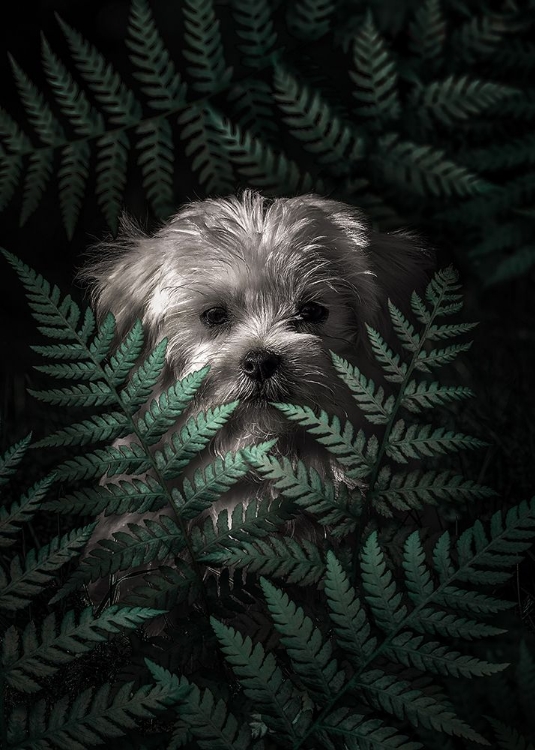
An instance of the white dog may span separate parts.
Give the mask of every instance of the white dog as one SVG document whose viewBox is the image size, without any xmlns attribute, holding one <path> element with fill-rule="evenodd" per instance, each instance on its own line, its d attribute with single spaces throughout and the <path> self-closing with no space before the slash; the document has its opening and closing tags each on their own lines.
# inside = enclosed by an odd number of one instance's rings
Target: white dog
<svg viewBox="0 0 535 750">
<path fill-rule="evenodd" d="M 208 451 L 220 454 L 273 437 L 278 438 L 278 451 L 328 472 L 333 468 L 328 453 L 294 423 L 288 421 L 269 402 L 285 402 L 310 406 L 362 424 L 355 401 L 334 370 L 329 350 L 357 365 L 369 358 L 365 344 L 365 323 L 382 328 L 388 298 L 406 302 L 429 266 L 429 256 L 408 234 L 379 234 L 371 229 L 360 212 L 344 204 L 314 195 L 269 200 L 247 189 L 241 196 L 189 203 L 151 237 L 124 220 L 119 238 L 99 247 L 100 256 L 83 274 L 92 284 L 94 302 L 100 315 L 110 310 L 115 316 L 119 335 L 125 334 L 138 317 L 143 323 L 151 346 L 168 337 L 167 370 L 161 388 L 208 363 L 212 366 L 198 397 L 184 418 L 208 407 L 239 399 L 240 405 Z M 137 517 L 108 518 L 99 525 L 97 537 L 107 536 Z M 216 507 L 232 506 L 244 493 L 236 489 Z"/>
</svg>

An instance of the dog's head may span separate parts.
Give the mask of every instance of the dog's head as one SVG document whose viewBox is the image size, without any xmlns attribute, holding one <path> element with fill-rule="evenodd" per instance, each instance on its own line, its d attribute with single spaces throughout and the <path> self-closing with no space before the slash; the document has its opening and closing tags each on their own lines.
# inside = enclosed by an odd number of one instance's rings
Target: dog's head
<svg viewBox="0 0 535 750">
<path fill-rule="evenodd" d="M 211 368 L 202 393 L 202 402 L 213 404 L 240 399 L 242 426 L 251 435 L 279 434 L 283 424 L 269 401 L 284 401 L 321 407 L 332 413 L 351 414 L 351 399 L 333 371 L 329 349 L 354 362 L 363 338 L 364 323 L 376 324 L 383 317 L 387 297 L 405 299 L 426 266 L 426 255 L 407 234 L 380 235 L 372 231 L 361 214 L 349 206 L 314 195 L 268 201 L 253 191 L 245 191 L 241 197 L 200 201 L 185 206 L 153 236 L 147 236 L 126 220 L 117 241 L 106 243 L 103 255 L 83 274 L 92 280 L 95 303 L 100 314 L 113 311 L 121 335 L 140 317 L 153 344 L 164 336 L 168 338 L 168 363 L 174 377 L 182 377 L 210 362 Z"/>
</svg>

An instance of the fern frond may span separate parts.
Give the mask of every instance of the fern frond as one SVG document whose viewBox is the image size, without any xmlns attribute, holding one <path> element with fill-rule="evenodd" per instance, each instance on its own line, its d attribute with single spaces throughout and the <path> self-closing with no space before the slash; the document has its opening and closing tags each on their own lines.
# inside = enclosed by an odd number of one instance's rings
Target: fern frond
<svg viewBox="0 0 535 750">
<path fill-rule="evenodd" d="M 120 412 L 112 412 L 104 415 L 96 415 L 88 419 L 57 431 L 51 435 L 35 443 L 33 448 L 74 445 L 83 445 L 103 441 L 112 441 L 127 434 L 130 426 L 128 418 Z"/>
<path fill-rule="evenodd" d="M 219 131 L 214 121 L 213 111 L 206 105 L 191 104 L 179 117 L 178 121 L 182 126 L 181 139 L 185 144 L 185 155 L 192 157 L 191 168 L 198 176 L 200 182 L 208 193 L 228 193 L 234 189 L 234 176 L 224 145 L 221 140 Z"/>
<path fill-rule="evenodd" d="M 38 400 L 53 405 L 64 407 L 84 407 L 103 406 L 117 403 L 117 394 L 105 383 L 92 383 L 87 386 L 83 385 L 73 386 L 72 388 L 50 389 L 39 391 L 28 389 L 29 393 Z"/>
<path fill-rule="evenodd" d="M 304 143 L 304 148 L 314 154 L 318 163 L 335 169 L 335 173 L 348 170 L 352 163 L 362 158 L 364 151 L 364 143 L 361 135 L 351 123 L 345 122 L 331 110 L 330 106 L 318 92 L 312 93 L 308 87 L 300 84 L 298 80 L 277 64 L 274 70 L 274 97 L 283 113 L 283 120 L 288 125 L 293 136 Z"/>
<path fill-rule="evenodd" d="M 133 442 L 128 445 L 124 445 L 116 447 L 110 446 L 104 449 L 98 449 L 91 453 L 64 461 L 57 469 L 56 474 L 59 480 L 70 482 L 86 479 L 98 478 L 106 475 L 111 477 L 122 473 L 133 474 L 142 474 L 152 469 L 152 461 L 139 444 Z"/>
<path fill-rule="evenodd" d="M 445 405 L 454 402 L 471 398 L 475 395 L 470 388 L 463 386 L 443 386 L 438 381 L 430 382 L 418 382 L 411 379 L 404 390 L 401 406 L 413 413 L 421 413 L 423 410 Z"/>
<path fill-rule="evenodd" d="M 405 420 L 401 419 L 394 424 L 391 432 L 386 450 L 388 456 L 398 463 L 407 463 L 408 459 L 419 458 L 454 451 L 473 449 L 484 447 L 486 443 L 474 437 L 451 431 L 441 427 L 435 428 L 431 425 L 406 425 Z"/>
<path fill-rule="evenodd" d="M 124 603 L 129 605 L 170 610 L 178 604 L 188 601 L 193 601 L 200 589 L 200 584 L 196 572 L 185 562 L 176 557 L 172 567 L 163 564 L 147 572 L 143 577 L 143 583 L 134 587 L 133 590 L 127 592 L 124 598 Z"/>
<path fill-rule="evenodd" d="M 6 574 L 0 569 L 0 609 L 11 611 L 16 611 L 25 607 L 32 602 L 32 599 L 47 587 L 58 569 L 67 562 L 80 554 L 97 524 L 93 523 L 80 529 L 76 529 L 66 534 L 62 537 L 56 537 L 49 543 L 38 550 L 32 549 L 26 553 L 23 560 L 18 556 L 12 559 L 9 572 L 9 581 Z"/>
<path fill-rule="evenodd" d="M 365 377 L 356 366 L 352 365 L 334 353 L 330 352 L 335 369 L 352 393 L 360 409 L 368 421 L 373 424 L 383 424 L 387 423 L 391 415 L 395 400 L 393 395 L 386 397 L 382 386 L 376 387 L 372 380 Z"/>
<path fill-rule="evenodd" d="M 388 182 L 409 189 L 422 196 L 433 195 L 439 197 L 456 195 L 463 196 L 476 195 L 490 190 L 490 185 L 464 167 L 450 160 L 444 151 L 429 145 L 421 145 L 408 141 L 400 141 L 394 132 L 381 137 L 378 141 L 376 154 L 374 158 L 378 168 Z"/>
<path fill-rule="evenodd" d="M 55 479 L 55 475 L 51 474 L 33 485 L 18 501 L 13 502 L 9 508 L 0 505 L 0 548 L 11 546 L 16 540 L 9 537 L 18 533 L 22 524 L 29 521 L 41 506 L 42 500 Z M 9 471 L 4 470 L 4 476 L 3 481 L 8 481 L 8 477 L 13 473 L 15 468 L 23 456 L 29 442 L 30 436 L 17 443 L 7 454 L 6 464 Z"/>
<path fill-rule="evenodd" d="M 58 21 L 67 40 L 73 57 L 81 76 L 93 92 L 112 125 L 128 127 L 134 125 L 140 120 L 142 113 L 141 106 L 134 96 L 121 79 L 119 75 L 96 48 L 84 39 L 82 35 L 57 16 Z"/>
<path fill-rule="evenodd" d="M 202 692 L 197 686 L 191 683 L 184 677 L 178 678 L 167 670 L 146 659 L 147 664 L 158 686 L 173 691 L 174 695 L 180 695 L 180 702 L 176 705 L 176 710 L 181 718 L 185 721 L 192 735 L 196 738 L 198 747 L 202 750 L 210 750 L 217 747 L 229 750 L 248 750 L 251 746 L 251 736 L 249 726 L 245 725 L 240 726 L 233 714 L 229 712 L 226 704 L 223 699 L 216 700 L 211 690 L 207 688 Z"/>
<path fill-rule="evenodd" d="M 161 451 L 156 451 L 155 456 L 156 465 L 163 478 L 167 480 L 176 478 L 195 455 L 201 451 L 216 433 L 228 420 L 238 405 L 236 401 L 210 409 L 195 416 L 190 417 L 181 429 L 179 433 L 175 433 Z"/>
<path fill-rule="evenodd" d="M 302 539 L 298 542 L 289 537 L 284 536 L 279 538 L 275 537 L 269 540 L 256 539 L 253 543 L 244 540 L 230 544 L 224 548 L 212 552 L 203 558 L 204 563 L 236 567 L 254 573 L 275 577 L 284 578 L 286 582 L 302 585 L 309 585 L 318 581 L 324 572 L 324 564 L 319 551 L 317 547 L 306 539 Z"/>
<path fill-rule="evenodd" d="M 444 732 L 451 735 L 465 738 L 484 745 L 489 744 L 484 738 L 450 710 L 434 698 L 413 687 L 410 682 L 386 674 L 381 670 L 375 669 L 361 674 L 360 685 L 372 706 L 402 720 L 407 720 L 415 726 L 422 725 L 427 728 Z"/>
<path fill-rule="evenodd" d="M 452 33 L 451 42 L 452 49 L 456 49 L 463 60 L 470 63 L 475 61 L 479 58 L 484 58 L 494 53 L 503 42 L 503 37 L 510 29 L 510 25 L 505 17 L 497 14 L 490 14 L 486 15 L 475 16 L 465 22 L 456 30 Z"/>
<path fill-rule="evenodd" d="M 88 747 L 102 744 L 108 740 L 123 736 L 136 725 L 135 718 L 146 719 L 156 715 L 183 698 L 186 693 L 184 687 L 173 684 L 144 685 L 135 691 L 133 682 L 128 682 L 112 693 L 111 685 L 107 683 L 98 689 L 90 688 L 81 692 L 70 706 L 68 695 L 52 704 L 47 717 L 47 700 L 43 699 L 30 708 L 22 707 L 15 709 L 8 727 L 8 738 L 11 747 L 49 747 L 52 739 L 57 746 L 74 750 L 84 750 Z"/>
<path fill-rule="evenodd" d="M 192 63 L 187 69 L 192 78 L 192 87 L 203 94 L 212 93 L 227 86 L 232 76 L 232 68 L 226 66 L 223 46 L 218 19 L 215 14 L 212 0 L 185 0 L 183 7 L 185 22 L 185 31 L 184 38 L 186 46 L 183 52 L 185 58 Z"/>
<path fill-rule="evenodd" d="M 361 553 L 362 582 L 365 595 L 374 617 L 376 624 L 386 633 L 396 630 L 407 615 L 407 608 L 402 602 L 402 594 L 397 589 L 396 583 L 386 565 L 383 553 L 377 541 L 377 532 L 372 532 L 366 540 Z"/>
<path fill-rule="evenodd" d="M 349 656 L 357 668 L 371 656 L 377 645 L 377 639 L 371 635 L 371 629 L 366 612 L 340 563 L 332 551 L 327 551 L 325 582 L 325 592 L 330 611 L 329 615 L 334 624 L 334 629 L 338 643 Z"/>
<path fill-rule="evenodd" d="M 387 344 L 378 332 L 366 323 L 367 334 L 375 357 L 380 364 L 384 372 L 385 379 L 390 382 L 403 382 L 407 372 L 407 366 L 401 359 Z"/>
<path fill-rule="evenodd" d="M 9 205 L 18 186 L 20 181 L 23 169 L 23 158 L 17 154 L 6 154 L 2 149 L 0 152 L 0 210 L 4 210 Z M 0 108 L 0 117 L 2 112 Z"/>
<path fill-rule="evenodd" d="M 414 327 L 410 322 L 394 304 L 389 298 L 388 306 L 390 317 L 392 321 L 393 327 L 404 349 L 410 352 L 416 351 L 421 345 L 421 339 L 419 334 L 415 331 Z"/>
<path fill-rule="evenodd" d="M 280 634 L 281 640 L 292 662 L 296 674 L 308 690 L 314 695 L 324 699 L 329 697 L 333 691 L 339 689 L 344 680 L 343 672 L 338 672 L 338 665 L 333 657 L 330 642 L 324 639 L 320 631 L 304 613 L 302 609 L 294 604 L 285 593 L 279 590 L 263 577 L 261 583 L 269 610 L 273 618 L 275 627 Z"/>
<path fill-rule="evenodd" d="M 0 486 L 6 484 L 16 471 L 20 463 L 24 457 L 30 444 L 32 436 L 31 433 L 6 450 L 4 454 L 0 456 Z"/>
<path fill-rule="evenodd" d="M 138 151 L 137 164 L 141 167 L 142 180 L 146 195 L 156 215 L 161 218 L 167 218 L 172 212 L 174 204 L 174 194 L 173 179 L 175 172 L 175 153 L 172 130 L 169 122 L 164 116 L 141 122 L 136 131 L 140 138 L 137 144 Z"/>
<path fill-rule="evenodd" d="M 146 445 L 152 445 L 158 442 L 171 426 L 176 424 L 177 419 L 191 402 L 211 368 L 207 366 L 190 374 L 173 384 L 156 399 L 151 401 L 146 412 L 137 421 L 136 428 Z"/>
<path fill-rule="evenodd" d="M 328 33 L 331 23 L 331 17 L 336 6 L 334 0 L 293 0 L 289 5 L 287 12 L 287 21 L 288 27 L 292 34 L 298 38 L 308 41 L 318 39 Z"/>
<path fill-rule="evenodd" d="M 94 137 L 104 133 L 105 125 L 101 113 L 96 111 L 88 99 L 84 90 L 80 88 L 68 70 L 51 48 L 45 36 L 42 34 L 42 52 L 45 72 L 62 112 L 70 123 L 77 135 L 84 137 Z"/>
<path fill-rule="evenodd" d="M 450 126 L 456 125 L 459 121 L 466 120 L 479 114 L 491 106 L 507 97 L 518 95 L 520 90 L 505 85 L 474 79 L 467 75 L 459 77 L 452 75 L 441 81 L 435 81 L 417 90 L 415 105 L 424 108 L 424 112 L 431 114 L 439 121 Z"/>
<path fill-rule="evenodd" d="M 373 490 L 367 494 L 367 498 L 382 515 L 392 516 L 390 507 L 403 511 L 422 508 L 424 504 L 435 504 L 440 500 L 447 500 L 462 503 L 466 503 L 471 500 L 481 499 L 490 497 L 496 493 L 491 489 L 449 471 L 430 471 L 424 472 L 419 470 L 393 473 L 389 466 L 383 466 L 379 472 Z"/>
<path fill-rule="evenodd" d="M 353 478 L 364 478 L 370 473 L 373 463 L 373 442 L 371 438 L 367 445 L 363 431 L 359 430 L 355 436 L 354 427 L 347 421 L 342 428 L 340 421 L 336 416 L 330 417 L 323 409 L 317 417 L 311 407 L 279 403 L 272 404 L 283 413 L 288 419 L 306 427 L 308 432 L 314 436 L 318 442 L 326 447 L 329 452 L 333 454 L 341 465 L 349 467 Z"/>
<path fill-rule="evenodd" d="M 345 708 L 337 709 L 322 721 L 319 727 L 328 733 L 345 737 L 349 742 L 355 741 L 359 744 L 355 747 L 367 747 L 373 750 L 421 750 L 423 746 L 418 742 L 409 741 L 405 735 L 398 733 L 396 729 L 386 726 L 380 719 L 369 719 L 362 715 L 354 713 L 353 709 Z"/>
<path fill-rule="evenodd" d="M 132 63 L 136 69 L 135 76 L 142 84 L 141 90 L 147 98 L 148 106 L 156 110 L 166 110 L 175 109 L 185 103 L 187 86 L 182 80 L 157 29 L 149 4 L 144 0 L 134 0 L 131 7 L 126 44 L 130 51 L 129 56 Z"/>
<path fill-rule="evenodd" d="M 396 65 L 390 55 L 386 45 L 375 25 L 372 14 L 369 10 L 365 19 L 354 41 L 353 46 L 354 71 L 350 71 L 350 75 L 357 88 L 352 92 L 358 104 L 356 110 L 358 114 L 366 118 L 373 118 L 379 121 L 397 119 L 400 114 Z"/>
<path fill-rule="evenodd" d="M 8 55 L 14 75 L 18 90 L 29 121 L 42 142 L 48 146 L 57 147 L 65 142 L 65 136 L 63 128 L 52 112 L 43 95 L 10 54 Z"/>
<path fill-rule="evenodd" d="M 37 208 L 42 197 L 52 177 L 53 169 L 54 150 L 50 148 L 48 149 L 41 149 L 30 154 L 24 180 L 22 205 L 20 216 L 20 226 L 24 225 Z"/>
<path fill-rule="evenodd" d="M 131 512 L 142 513 L 159 510 L 167 504 L 166 495 L 160 484 L 149 475 L 142 480 L 134 478 L 129 481 L 121 481 L 117 484 L 111 483 L 95 488 L 84 488 L 73 493 L 45 503 L 43 508 L 61 514 L 97 515 L 101 513 L 109 514 L 123 514 Z"/>
<path fill-rule="evenodd" d="M 98 547 L 92 550 L 80 563 L 77 569 L 67 582 L 53 598 L 51 604 L 58 601 L 87 582 L 94 581 L 117 572 L 159 561 L 178 553 L 184 548 L 185 543 L 181 529 L 170 517 L 161 515 L 157 520 L 145 519 L 143 525 L 128 523 L 127 527 L 130 533 L 120 531 L 113 533 L 113 539 L 100 539 Z"/>
<path fill-rule="evenodd" d="M 127 134 L 123 131 L 114 131 L 102 136 L 96 143 L 97 153 L 96 176 L 96 194 L 98 203 L 110 228 L 114 233 L 117 231 L 118 219 L 122 204 L 124 189 L 126 185 L 126 176 L 128 164 L 128 157 L 131 147 Z"/>
<path fill-rule="evenodd" d="M 493 717 L 488 716 L 487 719 L 492 727 L 498 744 L 496 746 L 497 750 L 534 750 L 535 746 L 524 737 L 517 729 L 502 722 Z"/>
<path fill-rule="evenodd" d="M 135 369 L 126 386 L 121 392 L 120 397 L 123 406 L 132 415 L 148 401 L 153 389 L 161 375 L 165 361 L 168 340 L 164 338 L 152 350 L 139 367 Z M 132 352 L 130 352 L 130 362 L 125 362 L 121 372 L 110 373 L 116 378 L 120 378 L 118 384 L 124 381 L 132 363 Z"/>
<path fill-rule="evenodd" d="M 228 100 L 231 106 L 230 113 L 231 119 L 239 124 L 244 131 L 250 132 L 253 137 L 272 143 L 277 142 L 279 133 L 277 124 L 275 120 L 275 108 L 272 88 L 267 82 L 255 78 L 242 82 L 237 82 L 229 89 Z"/>
<path fill-rule="evenodd" d="M 441 60 L 446 37 L 446 23 L 443 16 L 440 0 L 426 0 L 417 9 L 413 20 L 409 25 L 409 48 L 424 61 L 426 65 L 436 65 Z"/>
<path fill-rule="evenodd" d="M 20 691 L 27 693 L 36 692 L 42 688 L 42 680 L 57 672 L 62 665 L 74 660 L 81 654 L 91 651 L 97 644 L 107 640 L 112 635 L 124 630 L 134 630 L 146 621 L 164 613 L 162 610 L 114 606 L 108 607 L 100 616 L 95 617 L 91 607 L 84 609 L 77 617 L 73 611 L 66 612 L 58 627 L 54 613 L 47 616 L 42 623 L 39 634 L 34 620 L 30 622 L 21 634 L 14 625 L 7 629 L 3 640 L 1 662 L 4 676 L 8 684 Z"/>
<path fill-rule="evenodd" d="M 273 52 L 277 39 L 277 32 L 272 22 L 270 4 L 265 0 L 241 0 L 232 4 L 232 13 L 237 22 L 236 33 L 246 43 L 238 44 L 241 55 L 241 62 L 249 67 L 257 68 L 263 64 Z"/>
<path fill-rule="evenodd" d="M 224 624 L 211 617 L 210 621 L 224 655 L 238 678 L 246 696 L 260 709 L 262 719 L 272 731 L 292 742 L 298 741 L 294 719 L 301 701 L 290 680 L 285 679 L 272 653 L 266 653 L 261 643 L 253 644 L 251 638 Z"/>
</svg>

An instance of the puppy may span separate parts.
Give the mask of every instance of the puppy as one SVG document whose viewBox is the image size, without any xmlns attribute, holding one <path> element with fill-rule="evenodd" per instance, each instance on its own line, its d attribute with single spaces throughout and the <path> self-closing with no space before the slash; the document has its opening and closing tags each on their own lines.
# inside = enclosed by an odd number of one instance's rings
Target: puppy
<svg viewBox="0 0 535 750">
<path fill-rule="evenodd" d="M 270 402 L 287 402 L 325 410 L 359 426 L 363 421 L 352 395 L 334 371 L 330 351 L 359 366 L 371 360 L 366 348 L 365 323 L 381 328 L 386 320 L 387 298 L 406 303 L 429 265 L 429 257 L 408 234 L 376 234 L 357 209 L 316 195 L 268 200 L 258 193 L 246 189 L 241 196 L 199 201 L 185 206 L 155 234 L 149 237 L 125 219 L 118 239 L 99 246 L 99 257 L 82 274 L 91 284 L 94 304 L 100 317 L 110 310 L 116 318 L 119 336 L 124 335 L 139 317 L 147 333 L 149 349 L 165 336 L 168 340 L 166 369 L 159 389 L 209 363 L 211 368 L 194 403 L 174 429 L 195 413 L 226 402 L 239 400 L 239 406 L 206 452 L 189 468 L 193 471 L 218 455 L 271 438 L 277 438 L 276 451 L 293 459 L 302 459 L 325 475 L 339 477 L 327 452 L 301 428 L 284 417 Z M 252 478 L 231 489 L 214 507 L 214 514 L 266 489 L 265 485 Z M 127 522 L 141 522 L 138 515 L 102 518 L 92 543 L 125 527 Z"/>
</svg>

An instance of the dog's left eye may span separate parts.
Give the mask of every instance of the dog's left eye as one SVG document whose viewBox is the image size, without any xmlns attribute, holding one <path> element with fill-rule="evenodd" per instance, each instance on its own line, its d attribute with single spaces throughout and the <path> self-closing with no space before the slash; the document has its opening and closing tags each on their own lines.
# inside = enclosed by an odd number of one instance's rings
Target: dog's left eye
<svg viewBox="0 0 535 750">
<path fill-rule="evenodd" d="M 305 322 L 318 323 L 324 322 L 328 316 L 328 309 L 319 303 L 313 302 L 309 302 L 300 306 L 298 310 L 298 319 Z"/>
<path fill-rule="evenodd" d="M 228 322 L 229 318 L 228 312 L 225 308 L 219 307 L 215 307 L 207 310 L 202 313 L 200 317 L 204 324 L 210 327 L 214 326 L 218 326 Z"/>
</svg>

